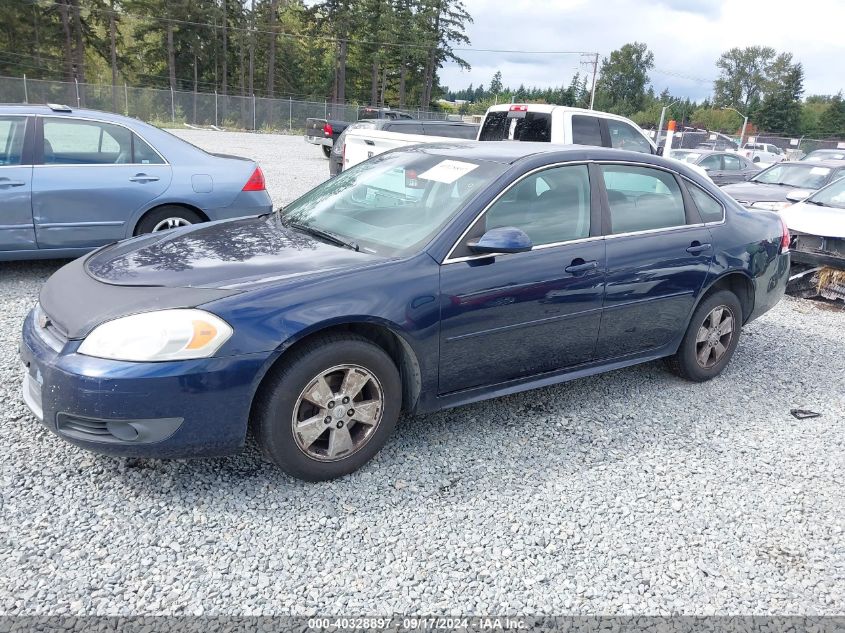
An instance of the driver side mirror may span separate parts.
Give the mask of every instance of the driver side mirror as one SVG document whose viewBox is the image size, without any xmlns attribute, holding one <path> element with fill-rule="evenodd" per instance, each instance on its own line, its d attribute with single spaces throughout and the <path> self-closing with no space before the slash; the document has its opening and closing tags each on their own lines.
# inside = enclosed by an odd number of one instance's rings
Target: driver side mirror
<svg viewBox="0 0 845 633">
<path fill-rule="evenodd" d="M 810 196 L 814 192 L 808 190 L 802 189 L 797 189 L 789 191 L 786 195 L 786 199 L 791 202 L 799 202 L 805 199 Z"/>
<path fill-rule="evenodd" d="M 489 254 L 500 253 L 513 253 L 526 252 L 531 250 L 533 246 L 531 239 L 525 232 L 518 228 L 514 227 L 502 227 L 489 230 L 485 233 L 477 240 L 470 241 L 468 244 L 469 249 L 476 253 L 485 253 Z"/>
</svg>

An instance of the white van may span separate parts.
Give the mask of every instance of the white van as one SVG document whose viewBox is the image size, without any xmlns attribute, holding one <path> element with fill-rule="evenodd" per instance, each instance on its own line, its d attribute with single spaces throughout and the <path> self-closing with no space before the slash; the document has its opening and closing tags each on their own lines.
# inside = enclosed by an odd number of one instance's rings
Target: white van
<svg viewBox="0 0 845 633">
<path fill-rule="evenodd" d="M 477 141 L 515 141 L 548 142 L 556 144 L 575 144 L 615 148 L 652 154 L 658 154 L 655 145 L 633 121 L 621 116 L 592 110 L 545 104 L 505 104 L 489 107 L 479 129 Z M 349 130 L 345 139 L 343 168 L 346 169 L 385 151 L 410 144 L 441 142 L 460 143 L 461 139 L 405 134 L 373 130 Z"/>
</svg>

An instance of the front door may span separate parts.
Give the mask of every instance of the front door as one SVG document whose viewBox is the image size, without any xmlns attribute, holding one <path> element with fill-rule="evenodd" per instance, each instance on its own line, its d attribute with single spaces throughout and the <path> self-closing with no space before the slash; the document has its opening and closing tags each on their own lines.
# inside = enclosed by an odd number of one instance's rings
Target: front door
<svg viewBox="0 0 845 633">
<path fill-rule="evenodd" d="M 529 175 L 516 183 L 479 218 L 441 267 L 441 326 L 439 392 L 443 394 L 553 371 L 590 361 L 594 355 L 601 315 L 605 262 L 605 242 L 592 222 L 590 181 L 586 164 L 555 167 Z M 521 228 L 532 239 L 533 251 L 495 256 L 475 256 L 465 244 L 490 229 L 505 226 Z"/>
<path fill-rule="evenodd" d="M 99 246 L 127 237 L 133 227 L 128 225 L 138 211 L 164 192 L 170 184 L 171 167 L 139 137 L 127 128 L 116 124 L 61 116 L 57 117 L 39 117 L 43 133 L 35 135 L 43 158 L 34 169 L 32 190 L 35 227 L 39 248 L 86 248 Z"/>
<path fill-rule="evenodd" d="M 617 358 L 659 348 L 684 331 L 688 317 L 708 274 L 713 255 L 713 248 L 709 230 L 702 225 L 696 209 L 685 203 L 679 181 L 671 172 L 655 168 L 626 165 L 604 165 L 602 169 L 608 202 L 610 225 L 607 229 L 607 272 L 604 308 L 596 355 L 597 359 Z"/>
<path fill-rule="evenodd" d="M 0 116 L 0 252 L 5 251 L 30 250 L 37 248 L 33 223 L 31 203 L 32 171 L 31 161 L 25 159 L 24 152 L 27 122 L 27 116 Z"/>
</svg>

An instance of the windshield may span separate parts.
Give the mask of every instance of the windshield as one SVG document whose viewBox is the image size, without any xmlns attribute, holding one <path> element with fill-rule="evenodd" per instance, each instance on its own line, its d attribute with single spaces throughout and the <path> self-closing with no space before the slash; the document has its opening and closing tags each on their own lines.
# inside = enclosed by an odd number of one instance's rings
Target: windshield
<svg viewBox="0 0 845 633">
<path fill-rule="evenodd" d="M 807 200 L 826 206 L 845 209 L 845 178 L 841 178 L 813 195 Z"/>
<path fill-rule="evenodd" d="M 694 164 L 701 156 L 701 153 L 681 150 L 682 151 L 674 150 L 670 152 L 670 156 L 675 159 Z"/>
<path fill-rule="evenodd" d="M 845 151 L 827 150 L 817 150 L 809 153 L 800 160 L 826 160 L 828 159 L 845 160 Z"/>
<path fill-rule="evenodd" d="M 773 166 L 760 173 L 750 180 L 767 184 L 778 184 L 798 188 L 817 189 L 822 188 L 832 169 L 825 167 L 793 163 L 781 163 Z"/>
<path fill-rule="evenodd" d="M 299 225 L 302 230 L 312 229 L 332 234 L 346 241 L 355 243 L 363 251 L 389 256 L 411 253 L 428 243 L 443 225 L 453 217 L 473 195 L 485 187 L 506 169 L 508 165 L 471 159 L 454 159 L 428 153 L 421 147 L 378 155 L 323 183 L 280 211 L 283 223 Z"/>
</svg>

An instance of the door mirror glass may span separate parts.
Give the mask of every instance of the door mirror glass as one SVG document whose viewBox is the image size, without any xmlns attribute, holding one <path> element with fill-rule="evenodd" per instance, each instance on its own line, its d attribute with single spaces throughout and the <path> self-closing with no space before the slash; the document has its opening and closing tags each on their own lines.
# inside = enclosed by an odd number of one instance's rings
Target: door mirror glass
<svg viewBox="0 0 845 633">
<path fill-rule="evenodd" d="M 468 247 L 475 253 L 514 253 L 530 251 L 533 245 L 528 235 L 520 229 L 515 227 L 502 227 L 489 230 L 485 233 L 477 240 L 468 243 Z"/>
<path fill-rule="evenodd" d="M 789 191 L 786 195 L 786 200 L 793 202 L 799 202 L 805 199 L 810 196 L 813 192 L 809 190 L 803 189 L 797 189 Z"/>
</svg>

